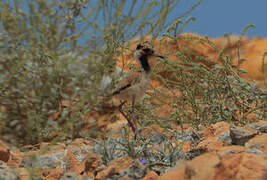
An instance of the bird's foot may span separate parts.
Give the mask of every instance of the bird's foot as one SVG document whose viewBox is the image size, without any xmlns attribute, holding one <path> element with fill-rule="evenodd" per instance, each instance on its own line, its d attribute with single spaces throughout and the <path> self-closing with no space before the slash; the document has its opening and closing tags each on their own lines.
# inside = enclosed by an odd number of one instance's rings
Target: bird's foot
<svg viewBox="0 0 267 180">
<path fill-rule="evenodd" d="M 136 117 L 134 113 L 132 113 L 132 117 L 134 126 L 137 127 L 137 121 Z"/>
</svg>

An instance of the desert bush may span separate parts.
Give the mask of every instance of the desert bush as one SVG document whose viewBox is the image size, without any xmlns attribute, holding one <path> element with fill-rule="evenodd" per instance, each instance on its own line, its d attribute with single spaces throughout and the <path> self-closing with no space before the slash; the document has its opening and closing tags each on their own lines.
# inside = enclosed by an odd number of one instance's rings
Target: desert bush
<svg viewBox="0 0 267 180">
<path fill-rule="evenodd" d="M 124 43 L 133 37 L 151 34 L 155 37 L 162 33 L 171 22 L 166 18 L 179 1 L 175 0 L 169 1 L 128 1 L 112 1 L 66 0 L 62 1 L 42 0 L 34 1 L 20 0 L 8 1 L 0 0 L 0 26 L 1 30 L 0 39 L 0 104 L 1 108 L 0 121 L 0 132 L 3 139 L 12 143 L 29 144 L 34 144 L 42 141 L 56 139 L 81 137 L 80 131 L 84 123 L 84 115 L 88 112 L 97 108 L 98 98 L 104 91 L 102 77 L 115 72 L 116 56 L 125 48 Z M 111 88 L 115 84 L 114 80 L 118 75 L 111 75 Z M 180 17 L 185 16 L 193 10 L 199 2 L 195 6 Z M 89 136 L 94 129 L 88 131 Z"/>
<path fill-rule="evenodd" d="M 168 52 L 168 54 L 176 54 L 176 58 L 171 60 L 158 60 L 154 67 L 154 78 L 162 81 L 162 86 L 154 88 L 154 92 L 150 94 L 150 98 L 146 98 L 141 104 L 147 104 L 147 108 L 139 107 L 139 116 L 142 116 L 142 120 L 139 121 L 145 126 L 152 123 L 156 123 L 169 128 L 174 124 L 183 126 L 184 122 L 190 124 L 196 127 L 200 125 L 207 125 L 218 122 L 223 121 L 240 125 L 243 125 L 254 120 L 266 120 L 266 114 L 267 94 L 254 83 L 251 83 L 239 76 L 247 71 L 238 66 L 246 59 L 238 59 L 239 64 L 235 65 L 230 54 L 225 53 L 223 49 L 217 47 L 208 37 L 186 36 L 182 36 L 178 33 L 182 31 L 175 24 L 170 29 L 157 43 L 164 42 L 164 47 L 169 47 L 168 43 L 176 44 L 177 49 L 172 52 Z M 180 41 L 185 44 L 190 43 L 201 44 L 215 51 L 218 55 L 218 59 L 211 59 L 181 46 Z M 163 118 L 155 117 L 156 111 L 163 105 L 172 109 L 168 118 Z M 249 28 L 254 27 L 253 25 L 249 25 L 241 32 L 240 40 Z M 155 107 L 155 99 L 158 100 Z M 227 34 L 225 38 L 229 38 Z M 182 24 L 182 21 L 177 22 Z"/>
</svg>

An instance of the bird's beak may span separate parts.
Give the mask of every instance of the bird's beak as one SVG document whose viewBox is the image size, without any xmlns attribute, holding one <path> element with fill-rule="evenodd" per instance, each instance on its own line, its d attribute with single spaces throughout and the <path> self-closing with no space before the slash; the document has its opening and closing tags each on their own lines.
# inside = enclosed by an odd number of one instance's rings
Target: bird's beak
<svg viewBox="0 0 267 180">
<path fill-rule="evenodd" d="M 152 56 L 157 57 L 164 59 L 166 58 L 162 55 L 157 53 L 152 54 L 154 55 Z"/>
</svg>

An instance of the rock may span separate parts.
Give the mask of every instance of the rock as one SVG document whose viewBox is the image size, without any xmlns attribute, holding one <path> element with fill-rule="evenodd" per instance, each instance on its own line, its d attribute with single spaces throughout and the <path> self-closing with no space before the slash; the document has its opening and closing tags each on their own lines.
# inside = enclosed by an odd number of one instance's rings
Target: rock
<svg viewBox="0 0 267 180">
<path fill-rule="evenodd" d="M 250 128 L 255 129 L 261 132 L 262 133 L 267 133 L 267 121 L 260 121 L 258 122 L 252 123 L 248 125 Z"/>
<path fill-rule="evenodd" d="M 137 160 L 136 160 L 134 161 L 133 161 L 132 165 L 128 168 L 127 172 L 127 176 L 134 179 L 140 179 L 144 177 L 146 175 L 147 171 L 147 167 L 142 164 L 142 163 Z"/>
<path fill-rule="evenodd" d="M 179 129 L 165 134 L 163 129 L 156 131 L 152 130 L 147 127 L 140 136 L 142 139 L 136 143 L 132 138 L 127 142 L 119 137 L 115 139 L 111 138 L 106 139 L 104 142 L 96 139 L 94 143 L 82 139 L 78 139 L 65 143 L 59 143 L 55 145 L 48 143 L 41 143 L 37 146 L 29 146 L 28 150 L 33 149 L 32 151 L 25 153 L 9 149 L 5 144 L 0 142 L 0 152 L 6 156 L 1 156 L 6 162 L 0 161 L 0 178 L 5 178 L 26 180 L 30 178 L 30 173 L 29 168 L 41 169 L 36 172 L 40 179 L 52 180 L 56 179 L 67 180 L 115 179 L 124 180 L 129 180 L 140 179 L 145 180 L 168 179 L 198 179 L 202 180 L 225 179 L 267 179 L 267 133 L 259 133 L 259 124 L 253 129 L 246 127 L 234 127 L 225 122 L 220 122 L 207 127 L 203 127 L 199 132 L 190 128 L 182 133 Z M 134 146 L 136 152 L 140 151 L 138 158 L 134 159 L 126 155 L 128 153 L 124 146 L 130 143 Z M 232 145 L 232 141 L 235 144 L 240 145 Z"/>
<path fill-rule="evenodd" d="M 94 145 L 96 143 L 80 138 L 78 138 L 74 140 L 70 143 L 70 145 L 77 146 L 85 146 L 89 147 Z"/>
<path fill-rule="evenodd" d="M 2 161 L 0 161 L 0 179 L 7 180 L 18 180 L 20 179 L 18 175 L 15 170 L 15 169 L 12 168 L 6 165 L 6 163 Z"/>
<path fill-rule="evenodd" d="M 198 144 L 199 140 L 201 139 L 201 135 L 195 131 L 191 129 L 189 130 L 187 130 L 183 132 L 178 131 L 176 135 L 176 139 L 179 140 L 185 141 L 189 141 L 194 145 Z"/>
<path fill-rule="evenodd" d="M 242 153 L 246 151 L 246 148 L 243 146 L 231 145 L 233 146 L 228 146 L 222 147 L 217 153 L 216 151 L 217 155 L 218 155 L 223 158 L 224 157 L 234 154 L 237 154 Z"/>
<path fill-rule="evenodd" d="M 94 178 L 91 178 L 87 176 L 79 176 L 79 180 L 94 180 Z"/>
<path fill-rule="evenodd" d="M 159 180 L 164 180 L 177 179 L 181 180 L 194 179 L 201 179 L 206 180 L 211 179 L 216 175 L 216 171 L 215 173 L 212 168 L 219 164 L 220 160 L 218 156 L 214 153 L 207 153 L 193 159 L 192 161 L 181 163 L 183 164 L 179 163 L 173 169 L 162 176 L 160 176 Z"/>
<path fill-rule="evenodd" d="M 73 172 L 77 172 L 75 173 L 80 174 L 84 169 L 81 164 L 76 158 L 76 157 L 71 150 L 67 150 L 67 154 L 66 156 L 69 167 L 69 171 Z"/>
<path fill-rule="evenodd" d="M 266 155 L 262 155 L 246 153 L 240 153 L 236 154 L 229 154 L 229 155 L 222 158 L 220 163 L 216 168 L 215 173 L 216 171 L 216 177 L 215 175 L 214 179 L 234 179 L 239 180 L 244 179 L 248 180 L 263 179 L 266 177 L 267 167 L 267 157 Z"/>
<path fill-rule="evenodd" d="M 47 152 L 51 153 L 65 150 L 66 146 L 64 143 L 59 143 L 59 142 L 51 144 L 52 143 L 42 142 L 44 143 L 40 143 L 40 148 L 37 150 L 42 150 L 44 153 Z"/>
<path fill-rule="evenodd" d="M 94 147 L 89 144 L 84 142 L 84 141 L 79 143 L 75 140 L 74 142 L 76 143 L 72 143 L 67 147 L 68 151 L 71 151 L 79 163 L 80 163 L 89 155 L 87 154 L 92 154 L 94 149 Z M 100 151 L 95 151 L 98 152 Z"/>
<path fill-rule="evenodd" d="M 174 168 L 162 176 L 160 176 L 159 180 L 177 179 L 181 180 L 194 179 L 203 180 L 226 179 L 230 179 L 241 180 L 245 179 L 247 180 L 262 179 L 266 178 L 267 166 L 267 155 L 246 153 L 246 148 L 242 146 L 231 146 L 227 147 L 223 147 L 221 151 L 215 152 L 206 153 L 195 158 L 190 161 L 186 161 L 182 164 L 180 163 Z"/>
<path fill-rule="evenodd" d="M 254 130 L 246 128 L 240 127 L 230 126 L 230 136 L 232 140 L 232 144 L 235 145 L 243 145 L 250 139 L 256 135 L 257 135 L 258 132 Z"/>
<path fill-rule="evenodd" d="M 18 175 L 20 178 L 20 180 L 29 180 L 30 179 L 30 175 L 27 169 L 25 168 L 16 168 L 16 171 Z"/>
<path fill-rule="evenodd" d="M 58 167 L 54 169 L 49 169 L 48 167 L 45 171 L 43 168 L 42 173 L 42 178 L 48 180 L 52 180 L 59 179 L 64 173 L 64 171 L 62 167 Z"/>
<path fill-rule="evenodd" d="M 230 132 L 229 131 L 230 127 L 229 123 L 225 122 L 221 121 L 223 122 L 218 122 L 214 124 L 210 125 L 209 129 L 210 129 L 211 132 L 213 132 L 213 136 L 218 136 L 222 134 Z"/>
<path fill-rule="evenodd" d="M 0 142 L 0 160 L 6 162 L 9 160 L 10 155 L 10 151 L 8 147 L 1 141 Z"/>
<path fill-rule="evenodd" d="M 221 148 L 227 145 L 225 142 L 221 141 L 219 141 L 217 137 L 208 137 L 206 138 L 200 142 L 199 143 L 196 148 L 199 148 L 206 149 L 207 152 L 219 151 L 220 149 Z"/>
<path fill-rule="evenodd" d="M 125 176 L 128 169 L 129 168 L 131 167 L 133 161 L 131 157 L 125 156 L 126 157 L 119 158 L 115 160 L 111 161 L 105 169 L 98 172 L 95 178 L 96 179 L 107 179 L 108 177 L 117 176 L 121 177 Z"/>
<path fill-rule="evenodd" d="M 22 153 L 17 150 L 18 149 L 12 148 L 12 152 L 10 149 L 10 148 L 1 141 L 0 142 L 0 161 L 6 162 L 8 166 L 16 168 L 14 167 L 17 167 L 19 165 L 22 158 Z"/>
<path fill-rule="evenodd" d="M 265 153 L 267 153 L 267 134 L 261 134 L 263 135 L 258 135 L 248 141 L 245 145 L 245 147 L 253 149 L 256 149 L 261 151 Z"/>
<path fill-rule="evenodd" d="M 20 179 L 21 180 L 26 180 L 30 179 L 30 175 L 26 168 L 16 168 L 16 170 L 15 168 L 16 172 L 18 175 Z"/>
<path fill-rule="evenodd" d="M 145 175 L 145 177 L 141 179 L 143 180 L 155 180 L 159 178 L 157 177 L 159 177 L 155 171 L 150 171 Z"/>
<path fill-rule="evenodd" d="M 134 179 L 127 176 L 125 176 L 118 179 L 119 180 L 134 180 Z"/>
<path fill-rule="evenodd" d="M 186 141 L 184 142 L 183 143 L 181 148 L 181 152 L 187 152 L 191 150 L 192 146 L 192 145 L 191 141 Z"/>
<path fill-rule="evenodd" d="M 69 169 L 69 164 L 68 166 L 66 155 L 66 151 L 62 151 L 54 152 L 54 150 L 53 149 L 52 153 L 48 152 L 44 154 L 41 154 L 41 152 L 35 152 L 30 155 L 25 156 L 21 161 L 19 168 L 33 168 L 31 167 L 37 168 L 41 168 L 41 171 L 37 174 L 42 178 L 48 180 L 50 180 L 59 179 L 61 175 Z"/>
<path fill-rule="evenodd" d="M 64 174 L 64 179 L 68 178 L 64 172 L 72 172 L 78 175 L 86 175 L 90 178 L 94 178 L 97 167 L 98 168 L 101 157 L 97 154 L 93 153 L 92 150 L 91 143 L 85 140 L 78 139 L 72 142 L 66 146 L 64 144 L 59 146 L 51 146 L 47 144 L 42 143 L 42 149 L 24 157 L 21 162 L 19 168 L 38 167 L 42 168 L 41 177 L 47 179 L 58 179 Z M 63 148 L 66 147 L 67 149 Z"/>
<path fill-rule="evenodd" d="M 232 140 L 230 135 L 230 131 L 223 133 L 217 136 L 217 141 L 222 141 L 226 143 L 227 145 L 231 145 L 232 144 Z"/>
<path fill-rule="evenodd" d="M 259 154 L 263 154 L 265 153 L 257 149 L 252 148 L 245 151 L 248 153 Z"/>
<path fill-rule="evenodd" d="M 181 158 L 186 160 L 190 160 L 206 152 L 206 149 L 204 148 L 194 148 L 189 151 L 184 153 L 182 153 Z"/>
<path fill-rule="evenodd" d="M 8 166 L 13 167 L 18 167 L 23 157 L 23 153 L 22 153 L 18 151 L 11 151 L 10 153 L 10 157 L 7 163 Z"/>
<path fill-rule="evenodd" d="M 99 169 L 100 162 L 101 158 L 100 155 L 99 155 L 95 153 L 88 153 L 88 154 L 85 158 L 82 163 L 83 167 L 83 172 L 81 172 L 81 174 L 85 174 L 91 178 L 95 178 L 94 177 Z"/>
<path fill-rule="evenodd" d="M 67 172 L 69 173 L 65 173 L 61 178 L 60 176 L 60 180 L 78 180 L 78 177 L 75 173 L 71 172 Z"/>
<path fill-rule="evenodd" d="M 66 160 L 66 152 L 64 151 L 60 151 L 56 152 L 42 155 L 36 154 L 34 154 L 28 157 L 23 158 L 19 166 L 20 168 L 35 167 L 47 167 L 53 169 L 54 169 L 57 167 L 64 167 L 66 168 L 67 161 Z"/>
<path fill-rule="evenodd" d="M 230 127 L 229 123 L 223 122 L 218 122 L 218 123 L 210 125 L 209 127 L 202 130 L 201 132 L 203 135 L 202 141 L 199 142 L 196 148 L 199 148 L 206 149 L 207 153 L 208 152 L 218 151 L 221 147 L 227 146 L 225 145 L 231 144 L 232 141 L 230 137 L 230 133 L 229 129 Z"/>
</svg>

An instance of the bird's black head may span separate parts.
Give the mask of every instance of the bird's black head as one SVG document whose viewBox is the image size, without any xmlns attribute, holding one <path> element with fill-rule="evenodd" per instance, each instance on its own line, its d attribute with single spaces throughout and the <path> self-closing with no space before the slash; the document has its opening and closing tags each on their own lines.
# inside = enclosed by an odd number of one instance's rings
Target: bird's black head
<svg viewBox="0 0 267 180">
<path fill-rule="evenodd" d="M 162 58 L 164 57 L 156 53 L 155 52 L 152 48 L 150 48 L 143 44 L 137 44 L 136 49 L 134 53 L 136 59 L 138 60 L 145 72 L 150 72 L 150 66 L 148 62 L 148 59 L 152 57 L 158 57 Z"/>
</svg>

